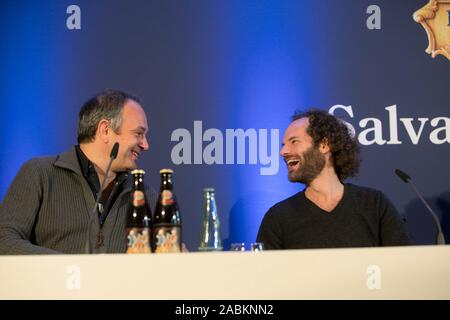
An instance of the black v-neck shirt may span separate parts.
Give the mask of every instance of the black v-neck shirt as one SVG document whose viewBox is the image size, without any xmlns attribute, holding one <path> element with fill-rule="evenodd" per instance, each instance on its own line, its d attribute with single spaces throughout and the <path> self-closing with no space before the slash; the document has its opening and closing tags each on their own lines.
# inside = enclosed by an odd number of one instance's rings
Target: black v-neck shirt
<svg viewBox="0 0 450 320">
<path fill-rule="evenodd" d="M 270 208 L 263 218 L 256 240 L 264 243 L 265 249 L 335 248 L 348 247 L 394 246 L 411 244 L 405 223 L 389 200 L 382 192 L 370 188 L 357 186 L 352 184 L 344 184 L 344 193 L 342 198 L 334 209 L 328 212 L 320 208 L 305 196 L 305 191 L 300 192 Z"/>
</svg>

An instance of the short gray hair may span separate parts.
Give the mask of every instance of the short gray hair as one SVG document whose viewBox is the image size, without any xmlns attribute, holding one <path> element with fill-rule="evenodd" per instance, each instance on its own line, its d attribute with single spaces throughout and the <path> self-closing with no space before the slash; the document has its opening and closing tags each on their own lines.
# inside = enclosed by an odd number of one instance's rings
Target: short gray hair
<svg viewBox="0 0 450 320">
<path fill-rule="evenodd" d="M 78 143 L 86 143 L 94 141 L 98 125 L 101 120 L 106 120 L 110 121 L 110 127 L 114 132 L 119 133 L 122 125 L 122 111 L 125 104 L 128 100 L 132 100 L 140 104 L 139 98 L 124 92 L 116 90 L 108 90 L 99 94 L 85 102 L 82 107 L 79 114 L 78 133 Z"/>
</svg>

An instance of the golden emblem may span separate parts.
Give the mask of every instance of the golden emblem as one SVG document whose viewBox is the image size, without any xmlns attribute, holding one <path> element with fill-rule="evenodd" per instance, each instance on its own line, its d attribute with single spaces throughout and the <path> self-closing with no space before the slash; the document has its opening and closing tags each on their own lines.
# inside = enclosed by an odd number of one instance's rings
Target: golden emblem
<svg viewBox="0 0 450 320">
<path fill-rule="evenodd" d="M 443 55 L 450 60 L 450 0 L 430 0 L 425 6 L 418 10 L 413 15 L 413 19 L 418 23 L 420 23 L 425 30 L 427 34 L 429 44 L 425 51 L 434 58 L 439 54 Z"/>
</svg>

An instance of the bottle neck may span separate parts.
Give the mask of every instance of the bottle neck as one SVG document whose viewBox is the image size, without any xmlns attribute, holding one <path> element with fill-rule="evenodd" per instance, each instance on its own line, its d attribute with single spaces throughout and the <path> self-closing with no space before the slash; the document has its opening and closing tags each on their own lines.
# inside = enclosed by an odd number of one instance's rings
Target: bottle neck
<svg viewBox="0 0 450 320">
<path fill-rule="evenodd" d="M 137 174 L 139 175 L 133 175 L 133 185 L 132 187 L 134 191 L 137 190 L 144 191 L 144 176 L 141 174 Z"/>
<path fill-rule="evenodd" d="M 205 201 L 205 214 L 204 219 L 208 219 L 212 218 L 213 220 L 217 218 L 217 210 L 215 201 L 215 197 L 213 192 L 206 192 L 204 193 Z"/>
<path fill-rule="evenodd" d="M 204 192 L 204 195 L 205 199 L 213 201 L 215 201 L 215 196 L 214 192 L 206 191 L 208 192 Z"/>
<path fill-rule="evenodd" d="M 172 180 L 171 179 L 171 175 L 169 174 L 162 174 L 161 177 L 161 190 L 173 190 Z"/>
</svg>

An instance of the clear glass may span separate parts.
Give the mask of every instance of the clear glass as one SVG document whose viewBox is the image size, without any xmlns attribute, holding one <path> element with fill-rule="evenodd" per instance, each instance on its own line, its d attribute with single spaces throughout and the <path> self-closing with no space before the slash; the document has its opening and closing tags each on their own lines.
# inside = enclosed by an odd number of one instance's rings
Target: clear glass
<svg viewBox="0 0 450 320">
<path fill-rule="evenodd" d="M 215 193 L 214 189 L 210 188 L 206 188 L 203 190 L 204 194 L 204 211 L 202 227 L 202 233 L 200 243 L 198 247 L 199 251 L 223 251 L 220 229 L 220 224 L 215 197 Z"/>
<path fill-rule="evenodd" d="M 251 243 L 251 251 L 254 252 L 259 252 L 264 250 L 264 246 L 262 242 L 253 242 L 255 243 Z"/>
<path fill-rule="evenodd" d="M 233 251 L 245 251 L 245 243 L 232 243 L 231 246 L 230 250 Z"/>
<path fill-rule="evenodd" d="M 244 251 L 259 252 L 264 250 L 264 246 L 263 243 L 259 242 L 255 242 L 251 243 L 232 243 L 231 246 L 230 251 Z"/>
</svg>

